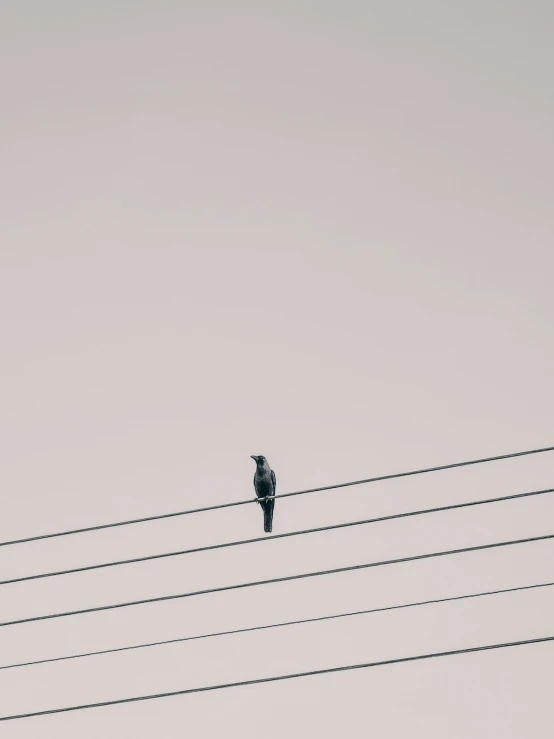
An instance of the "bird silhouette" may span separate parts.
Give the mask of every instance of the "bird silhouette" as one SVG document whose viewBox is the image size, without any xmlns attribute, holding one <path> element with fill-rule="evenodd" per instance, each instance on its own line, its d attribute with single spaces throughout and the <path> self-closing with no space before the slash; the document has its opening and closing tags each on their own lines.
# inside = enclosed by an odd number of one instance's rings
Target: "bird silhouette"
<svg viewBox="0 0 554 739">
<path fill-rule="evenodd" d="M 261 500 L 257 501 L 262 508 L 264 515 L 264 531 L 271 534 L 272 528 L 272 524 L 275 501 L 274 497 L 268 500 L 266 496 L 275 496 L 276 488 L 276 479 L 275 472 L 270 468 L 266 458 L 261 455 L 252 455 L 251 457 L 256 463 L 256 471 L 254 477 L 254 486 L 257 497 Z"/>
</svg>

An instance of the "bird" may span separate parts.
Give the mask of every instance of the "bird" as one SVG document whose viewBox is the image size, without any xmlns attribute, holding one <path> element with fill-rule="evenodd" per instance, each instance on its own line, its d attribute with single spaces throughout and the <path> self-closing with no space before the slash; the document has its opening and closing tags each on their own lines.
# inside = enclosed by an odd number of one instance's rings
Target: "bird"
<svg viewBox="0 0 554 739">
<path fill-rule="evenodd" d="M 275 501 L 274 497 L 268 500 L 264 498 L 268 496 L 275 496 L 276 490 L 276 476 L 274 471 L 270 468 L 266 458 L 261 455 L 251 455 L 251 457 L 256 463 L 256 471 L 254 477 L 254 486 L 257 497 L 264 500 L 256 500 L 262 508 L 264 515 L 264 533 L 271 533 L 272 529 L 272 524 Z"/>
</svg>

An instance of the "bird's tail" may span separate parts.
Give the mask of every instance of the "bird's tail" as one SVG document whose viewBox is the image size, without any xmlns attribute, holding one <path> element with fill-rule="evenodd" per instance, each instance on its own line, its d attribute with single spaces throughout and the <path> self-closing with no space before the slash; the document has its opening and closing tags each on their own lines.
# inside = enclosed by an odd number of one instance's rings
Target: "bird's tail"
<svg viewBox="0 0 554 739">
<path fill-rule="evenodd" d="M 272 523 L 274 507 L 274 500 L 270 500 L 265 502 L 264 511 L 264 533 L 272 533 Z"/>
</svg>

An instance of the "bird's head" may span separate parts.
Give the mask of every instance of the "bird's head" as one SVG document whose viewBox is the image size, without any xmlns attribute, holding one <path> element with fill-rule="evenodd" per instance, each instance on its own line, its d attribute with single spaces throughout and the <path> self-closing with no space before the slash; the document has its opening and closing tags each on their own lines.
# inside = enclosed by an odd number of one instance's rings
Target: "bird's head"
<svg viewBox="0 0 554 739">
<path fill-rule="evenodd" d="M 257 465 L 262 465 L 266 462 L 266 458 L 262 455 L 251 455 L 251 458 L 255 461 Z"/>
</svg>

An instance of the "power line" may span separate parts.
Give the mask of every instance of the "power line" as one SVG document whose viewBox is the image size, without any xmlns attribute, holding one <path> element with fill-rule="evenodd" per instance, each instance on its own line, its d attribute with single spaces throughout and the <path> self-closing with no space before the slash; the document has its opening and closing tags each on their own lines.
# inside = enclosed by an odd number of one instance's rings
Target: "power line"
<svg viewBox="0 0 554 739">
<path fill-rule="evenodd" d="M 86 704 L 1 717 L 0 721 L 8 721 L 110 706 L 184 695 L 253 685 L 348 671 L 426 660 L 431 659 L 493 650 L 549 642 L 554 641 L 554 635 L 531 639 L 438 652 L 378 661 L 374 662 L 341 666 L 289 674 L 186 689 L 182 690 Z"/>
<path fill-rule="evenodd" d="M 365 479 L 298 491 L 274 496 L 278 498 L 283 498 L 331 490 L 346 487 L 382 481 L 478 464 L 553 451 L 554 447 L 542 448 L 455 463 L 374 477 Z M 0 546 L 6 546 L 65 536 L 142 523 L 169 518 L 239 506 L 257 502 L 257 498 L 245 500 L 151 516 L 92 526 L 0 542 Z"/>
<path fill-rule="evenodd" d="M 77 610 L 24 618 L 0 623 L 0 627 L 85 614 L 172 600 L 265 585 L 291 581 L 376 567 L 464 553 L 546 540 L 554 538 L 553 534 L 500 542 L 411 556 L 389 560 L 367 563 L 320 571 L 292 575 L 262 580 L 223 586 L 180 594 L 175 594 L 114 604 L 93 607 Z"/>
<path fill-rule="evenodd" d="M 543 583 L 490 591 L 467 594 L 451 597 L 421 601 L 363 610 L 297 620 L 262 625 L 179 638 L 91 652 L 0 666 L 0 670 L 17 668 L 103 655 L 190 641 L 240 634 L 257 631 L 324 621 L 402 609 L 412 608 L 482 597 L 530 590 L 554 586 L 554 582 Z"/>
<path fill-rule="evenodd" d="M 0 581 L 0 586 L 46 578 L 79 573 L 111 567 L 126 565 L 214 550 L 269 541 L 284 538 L 328 531 L 415 516 L 447 511 L 488 504 L 515 500 L 554 492 L 554 488 L 461 503 L 419 510 L 349 522 L 261 537 L 215 544 L 183 550 L 163 553 L 116 561 L 85 566 L 65 570 L 42 573 Z"/>
</svg>

